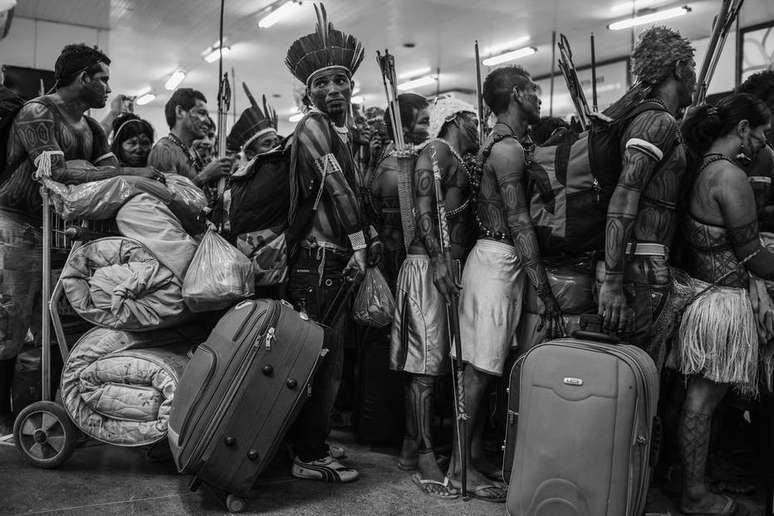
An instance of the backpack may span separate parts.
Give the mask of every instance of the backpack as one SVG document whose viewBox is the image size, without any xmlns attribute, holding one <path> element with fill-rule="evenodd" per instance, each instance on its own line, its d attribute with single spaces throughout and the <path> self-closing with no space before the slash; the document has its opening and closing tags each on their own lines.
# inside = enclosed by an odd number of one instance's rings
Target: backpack
<svg viewBox="0 0 774 516">
<path fill-rule="evenodd" d="M 282 146 L 280 149 L 259 155 L 244 168 L 231 176 L 229 218 L 232 243 L 252 261 L 255 269 L 255 286 L 265 286 L 281 284 L 287 278 L 288 262 L 286 234 L 288 227 L 287 218 L 290 201 L 290 187 L 289 183 L 290 153 L 289 147 Z"/>
<path fill-rule="evenodd" d="M 4 180 L 6 172 L 11 172 L 5 170 L 7 165 L 8 145 L 12 123 L 15 117 L 24 104 L 24 100 L 11 90 L 0 85 L 0 184 Z"/>
<path fill-rule="evenodd" d="M 561 132 L 555 135 L 541 147 L 527 148 L 526 185 L 530 214 L 543 256 L 575 255 L 604 249 L 605 227 L 608 206 L 622 170 L 622 138 L 630 122 L 640 114 L 652 110 L 667 111 L 661 104 L 649 100 L 632 105 L 616 119 L 605 117 L 592 117 L 590 129 L 579 135 L 571 131 Z"/>
</svg>

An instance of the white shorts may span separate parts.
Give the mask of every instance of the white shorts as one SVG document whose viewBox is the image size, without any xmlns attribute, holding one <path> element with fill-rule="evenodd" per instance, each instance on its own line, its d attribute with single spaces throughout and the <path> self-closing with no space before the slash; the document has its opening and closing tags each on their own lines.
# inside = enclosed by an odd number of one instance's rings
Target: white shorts
<svg viewBox="0 0 774 516">
<path fill-rule="evenodd" d="M 521 314 L 524 285 L 524 276 L 521 272 L 522 268 L 514 247 L 505 243 L 488 240 L 478 240 L 468 257 L 462 277 L 462 289 L 459 308 L 462 357 L 463 361 L 484 372 L 498 376 L 502 375 L 505 362 L 511 348 L 517 346 L 516 330 Z"/>
</svg>

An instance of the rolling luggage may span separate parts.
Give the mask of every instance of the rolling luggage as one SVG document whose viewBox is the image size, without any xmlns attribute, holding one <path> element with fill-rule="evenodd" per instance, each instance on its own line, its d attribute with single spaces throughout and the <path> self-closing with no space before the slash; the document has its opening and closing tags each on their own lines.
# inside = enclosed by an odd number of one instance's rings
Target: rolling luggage
<svg viewBox="0 0 774 516">
<path fill-rule="evenodd" d="M 504 476 L 509 485 L 507 504 L 508 513 L 514 516 L 640 516 L 644 510 L 650 475 L 651 442 L 657 407 L 659 379 L 655 364 L 645 351 L 630 345 L 618 345 L 608 336 L 578 330 L 573 337 L 546 342 L 531 349 L 514 365 L 510 379 Z"/>
<path fill-rule="evenodd" d="M 180 472 L 194 474 L 193 490 L 202 482 L 232 496 L 244 496 L 249 492 L 258 476 L 271 461 L 286 432 L 310 394 L 310 381 L 323 352 L 323 328 L 297 312 L 287 302 L 272 300 L 256 300 L 239 303 L 222 317 L 205 343 L 199 346 L 181 378 L 170 415 L 168 437 L 173 456 Z M 243 501 L 233 504 L 227 499 L 228 508 L 235 512 L 243 508 Z"/>
</svg>

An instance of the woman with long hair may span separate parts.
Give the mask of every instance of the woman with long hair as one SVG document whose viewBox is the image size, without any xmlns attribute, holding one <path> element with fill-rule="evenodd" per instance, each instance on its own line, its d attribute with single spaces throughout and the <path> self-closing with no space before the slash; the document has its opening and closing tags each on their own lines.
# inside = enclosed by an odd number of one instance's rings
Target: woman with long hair
<svg viewBox="0 0 774 516">
<path fill-rule="evenodd" d="M 747 395 L 757 393 L 758 357 L 758 332 L 749 293 L 750 272 L 765 279 L 774 279 L 774 256 L 759 240 L 755 196 L 741 163 L 754 158 L 766 144 L 765 133 L 770 127 L 770 111 L 764 103 L 749 94 L 733 94 L 714 105 L 702 105 L 690 112 L 682 127 L 682 133 L 688 146 L 697 158 L 698 169 L 689 193 L 683 231 L 691 264 L 688 272 L 699 281 L 699 295 L 686 309 L 679 330 L 677 365 L 688 380 L 679 429 L 679 441 L 683 472 L 682 512 L 686 514 L 728 515 L 736 510 L 736 503 L 727 497 L 711 493 L 704 481 L 713 412 L 730 386 Z"/>
<path fill-rule="evenodd" d="M 131 113 L 127 113 L 117 117 L 113 122 L 113 138 L 111 146 L 112 151 L 118 159 L 122 166 L 135 167 L 146 167 L 154 137 L 154 130 L 150 123 Z"/>
</svg>

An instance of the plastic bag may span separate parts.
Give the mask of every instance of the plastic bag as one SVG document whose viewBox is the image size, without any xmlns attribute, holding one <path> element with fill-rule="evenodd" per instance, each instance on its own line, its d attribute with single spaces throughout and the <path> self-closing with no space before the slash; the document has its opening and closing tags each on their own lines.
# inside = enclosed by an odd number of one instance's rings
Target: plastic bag
<svg viewBox="0 0 774 516">
<path fill-rule="evenodd" d="M 366 270 L 365 276 L 354 302 L 353 310 L 355 320 L 364 325 L 374 327 L 383 327 L 392 323 L 395 310 L 395 303 L 394 298 L 386 281 L 378 268 L 374 267 Z"/>
<path fill-rule="evenodd" d="M 238 235 L 236 243 L 237 248 L 251 260 L 255 270 L 256 286 L 264 286 L 279 285 L 287 279 L 288 271 L 286 235 L 279 230 L 273 228 Z"/>
<path fill-rule="evenodd" d="M 144 177 L 123 175 L 106 179 L 74 185 L 65 185 L 48 178 L 41 179 L 49 192 L 50 200 L 58 214 L 66 220 L 81 218 L 92 220 L 103 220 L 113 218 L 118 210 L 130 199 L 140 193 L 149 193 L 167 202 L 172 196 L 162 183 Z M 95 167 L 86 161 L 80 160 L 70 160 L 67 164 L 86 169 Z"/>
<path fill-rule="evenodd" d="M 216 232 L 208 229 L 186 273 L 183 285 L 183 300 L 192 312 L 212 311 L 227 308 L 237 302 L 254 294 L 255 275 L 251 261 Z"/>
<path fill-rule="evenodd" d="M 171 173 L 164 173 L 166 187 L 172 195 L 173 200 L 177 200 L 191 210 L 196 216 L 207 207 L 207 199 L 203 190 L 195 185 L 191 180 L 182 175 Z"/>
</svg>

